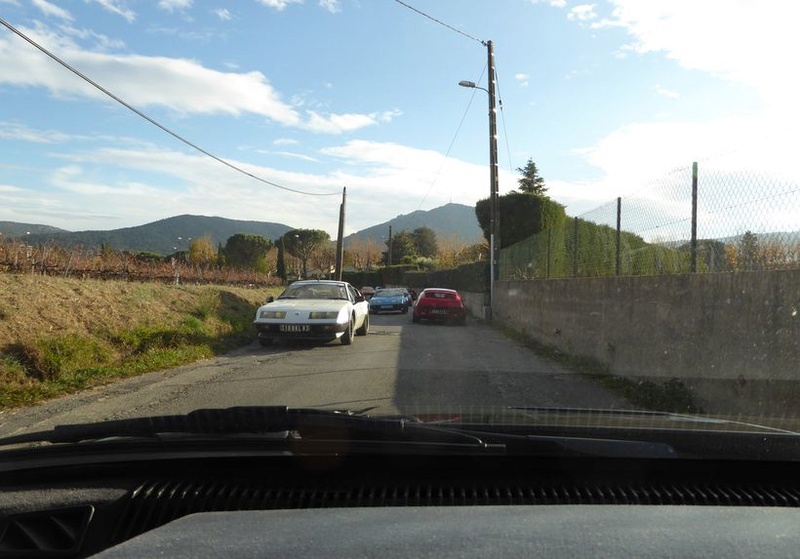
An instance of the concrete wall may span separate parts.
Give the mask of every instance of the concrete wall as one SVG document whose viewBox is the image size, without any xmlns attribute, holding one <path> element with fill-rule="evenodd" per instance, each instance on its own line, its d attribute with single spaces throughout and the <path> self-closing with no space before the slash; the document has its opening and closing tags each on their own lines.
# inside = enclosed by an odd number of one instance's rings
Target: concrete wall
<svg viewBox="0 0 800 559">
<path fill-rule="evenodd" d="M 800 412 L 800 357 L 800 270 L 783 271 L 636 277 L 589 278 L 537 281 L 502 281 L 497 283 L 492 318 L 523 332 L 538 342 L 554 346 L 569 354 L 590 357 L 605 363 L 614 374 L 632 378 L 646 378 L 654 381 L 679 378 L 690 388 L 707 411 L 726 413 L 752 413 L 757 409 L 774 411 Z M 477 307 L 477 295 L 472 302 L 474 315 Z"/>
<path fill-rule="evenodd" d="M 484 319 L 489 318 L 485 315 L 488 311 L 486 308 L 486 303 L 487 299 L 486 294 L 463 291 L 459 291 L 465 306 L 471 315 L 480 319 Z"/>
</svg>

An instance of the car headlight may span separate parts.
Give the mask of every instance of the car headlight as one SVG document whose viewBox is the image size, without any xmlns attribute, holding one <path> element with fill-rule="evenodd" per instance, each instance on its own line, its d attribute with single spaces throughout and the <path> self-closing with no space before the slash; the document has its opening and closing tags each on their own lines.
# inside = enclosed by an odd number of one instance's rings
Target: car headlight
<svg viewBox="0 0 800 559">
<path fill-rule="evenodd" d="M 259 315 L 259 318 L 266 319 L 283 319 L 286 315 L 286 311 L 280 311 L 262 310 Z"/>
<path fill-rule="evenodd" d="M 338 317 L 339 313 L 338 311 L 312 311 L 309 315 L 309 319 L 334 319 Z"/>
</svg>

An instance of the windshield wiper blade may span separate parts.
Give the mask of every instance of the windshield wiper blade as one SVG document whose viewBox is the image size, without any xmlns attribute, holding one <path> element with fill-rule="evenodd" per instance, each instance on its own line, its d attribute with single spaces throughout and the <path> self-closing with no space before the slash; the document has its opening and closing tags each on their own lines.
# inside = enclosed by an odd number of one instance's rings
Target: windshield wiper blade
<svg viewBox="0 0 800 559">
<path fill-rule="evenodd" d="M 665 443 L 649 441 L 602 438 L 593 438 L 566 436 L 527 435 L 526 440 L 528 447 L 524 451 L 538 456 L 581 457 L 628 458 L 632 459 L 651 458 L 663 459 L 680 457 L 671 445 Z"/>
<path fill-rule="evenodd" d="M 316 449 L 325 450 L 325 443 L 346 439 L 354 443 L 366 443 L 365 449 L 375 449 L 374 444 L 411 444 L 419 452 L 451 451 L 474 451 L 546 457 L 579 457 L 583 456 L 606 457 L 675 458 L 676 454 L 671 445 L 648 441 L 551 435 L 511 434 L 486 425 L 484 429 L 427 423 L 405 416 L 374 417 L 362 414 L 365 410 L 354 412 L 280 406 L 240 407 L 199 409 L 186 414 L 141 417 L 84 424 L 59 425 L 50 430 L 21 434 L 0 439 L 0 446 L 27 443 L 70 443 L 135 440 L 169 441 L 198 439 L 253 440 L 283 444 L 289 439 L 317 444 Z M 399 450 L 395 445 L 386 451 Z"/>
<path fill-rule="evenodd" d="M 469 445 L 489 447 L 480 436 L 439 426 L 428 425 L 403 417 L 376 418 L 345 411 L 335 411 L 310 408 L 291 408 L 284 406 L 246 406 L 242 407 L 198 409 L 187 414 L 141 417 L 84 424 L 60 425 L 50 430 L 20 434 L 0 439 L 0 446 L 24 443 L 75 443 L 107 439 L 134 438 L 159 438 L 165 435 L 185 434 L 202 436 L 265 435 L 286 432 L 303 439 L 333 440 L 344 436 L 353 440 L 380 442 L 403 442 Z"/>
</svg>

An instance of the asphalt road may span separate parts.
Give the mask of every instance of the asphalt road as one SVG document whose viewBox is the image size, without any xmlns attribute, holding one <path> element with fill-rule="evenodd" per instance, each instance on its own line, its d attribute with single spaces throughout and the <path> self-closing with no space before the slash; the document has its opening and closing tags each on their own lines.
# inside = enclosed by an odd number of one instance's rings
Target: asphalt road
<svg viewBox="0 0 800 559">
<path fill-rule="evenodd" d="M 171 370 L 149 374 L 52 401 L 28 409 L 0 412 L 0 436 L 59 425 L 146 415 L 184 413 L 198 408 L 246 405 L 280 405 L 360 410 L 372 408 L 371 413 L 412 413 L 423 408 L 447 410 L 496 406 L 557 406 L 607 408 L 631 407 L 623 398 L 586 379 L 534 354 L 487 325 L 470 319 L 465 327 L 431 324 L 411 324 L 410 315 L 390 314 L 372 316 L 370 334 L 365 337 L 356 337 L 352 346 L 342 346 L 338 341 L 325 344 L 282 342 L 265 349 L 255 342 L 228 355 Z"/>
</svg>

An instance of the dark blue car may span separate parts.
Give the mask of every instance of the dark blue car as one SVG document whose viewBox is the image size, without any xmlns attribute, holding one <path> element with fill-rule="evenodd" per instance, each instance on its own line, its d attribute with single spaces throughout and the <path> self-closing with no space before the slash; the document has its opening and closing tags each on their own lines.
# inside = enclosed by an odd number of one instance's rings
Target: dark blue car
<svg viewBox="0 0 800 559">
<path fill-rule="evenodd" d="M 375 314 L 383 312 L 398 312 L 407 313 L 410 305 L 409 295 L 405 289 L 397 288 L 385 288 L 377 291 L 370 300 L 370 313 Z"/>
</svg>

